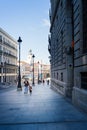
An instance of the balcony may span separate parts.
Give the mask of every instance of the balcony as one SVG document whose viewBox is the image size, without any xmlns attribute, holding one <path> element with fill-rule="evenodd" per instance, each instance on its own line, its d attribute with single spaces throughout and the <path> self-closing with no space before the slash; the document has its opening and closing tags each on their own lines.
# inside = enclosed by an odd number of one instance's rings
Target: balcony
<svg viewBox="0 0 87 130">
<path fill-rule="evenodd" d="M 48 37 L 48 41 L 51 47 L 51 34 L 49 34 Z"/>
<path fill-rule="evenodd" d="M 49 14 L 50 24 L 51 22 L 51 9 L 49 9 Z"/>
<path fill-rule="evenodd" d="M 0 52 L 1 56 L 3 52 L 1 49 Z"/>
<path fill-rule="evenodd" d="M 51 47 L 49 43 L 48 48 L 48 50 L 51 55 Z"/>
<path fill-rule="evenodd" d="M 17 59 L 17 55 L 16 57 L 14 54 L 7 52 L 3 52 L 4 55 L 8 55 L 9 56 Z"/>
<path fill-rule="evenodd" d="M 4 41 L 4 44 L 9 47 L 15 50 L 17 50 L 17 48 L 16 47 L 11 45 L 7 42 Z"/>
</svg>

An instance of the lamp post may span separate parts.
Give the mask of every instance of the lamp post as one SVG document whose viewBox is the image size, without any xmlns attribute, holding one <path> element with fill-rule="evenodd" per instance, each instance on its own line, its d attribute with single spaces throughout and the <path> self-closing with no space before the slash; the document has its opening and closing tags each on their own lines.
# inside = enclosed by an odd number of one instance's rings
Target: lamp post
<svg viewBox="0 0 87 130">
<path fill-rule="evenodd" d="M 39 83 L 39 60 L 38 62 L 38 85 Z"/>
<path fill-rule="evenodd" d="M 42 63 L 41 65 L 41 83 L 42 81 Z"/>
<path fill-rule="evenodd" d="M 20 45 L 22 41 L 20 36 L 19 39 L 17 41 L 19 44 L 19 69 L 18 80 L 18 84 L 17 88 L 18 92 L 20 90 L 22 90 L 21 83 L 21 79 L 20 66 Z"/>
<path fill-rule="evenodd" d="M 6 81 L 6 60 L 4 64 L 5 68 L 5 83 Z"/>
<path fill-rule="evenodd" d="M 4 65 L 3 67 L 3 62 L 1 62 L 1 82 L 3 83 L 4 82 L 3 79 L 3 69 Z"/>
<path fill-rule="evenodd" d="M 35 85 L 34 78 L 34 61 L 35 55 L 34 54 L 32 55 L 33 61 L 33 78 L 32 85 L 34 86 Z"/>
</svg>

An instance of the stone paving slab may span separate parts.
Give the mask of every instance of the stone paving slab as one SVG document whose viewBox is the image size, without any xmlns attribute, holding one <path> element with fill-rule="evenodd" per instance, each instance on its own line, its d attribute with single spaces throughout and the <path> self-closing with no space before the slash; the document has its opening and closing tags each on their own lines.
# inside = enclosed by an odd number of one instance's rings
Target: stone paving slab
<svg viewBox="0 0 87 130">
<path fill-rule="evenodd" d="M 74 122 L 68 122 L 66 123 L 50 123 L 36 124 L 22 124 L 8 125 L 4 125 L 0 126 L 0 130 L 87 130 L 87 123 L 83 122 L 79 122 L 81 123 L 77 122 L 72 123 Z"/>
<path fill-rule="evenodd" d="M 31 95 L 29 94 L 31 93 L 25 94 L 24 95 L 24 91 L 17 91 L 16 89 L 11 91 L 8 91 L 4 93 L 0 93 L 0 130 L 4 130 L 4 129 L 8 130 L 12 129 L 13 130 L 20 129 L 25 129 L 46 130 L 44 129 L 49 130 L 53 129 L 57 130 L 73 130 L 72 128 L 79 130 L 87 130 L 87 115 L 76 108 L 70 103 L 67 101 L 66 101 L 64 97 L 50 89 L 50 87 L 46 85 L 45 86 L 41 85 L 36 85 L 38 86 L 33 87 L 33 91 Z M 81 127 L 78 127 L 79 126 Z"/>
</svg>

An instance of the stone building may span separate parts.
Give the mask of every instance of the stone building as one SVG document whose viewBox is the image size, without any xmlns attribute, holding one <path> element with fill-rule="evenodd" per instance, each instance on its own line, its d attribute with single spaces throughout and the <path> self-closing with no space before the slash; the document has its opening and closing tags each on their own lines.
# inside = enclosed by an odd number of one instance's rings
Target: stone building
<svg viewBox="0 0 87 130">
<path fill-rule="evenodd" d="M 76 1 L 78 0 L 50 0 L 51 4 L 51 8 L 49 12 L 50 20 L 51 24 L 50 29 L 50 33 L 48 38 L 49 40 L 48 51 L 49 49 L 51 60 L 50 58 L 51 66 L 51 87 L 55 89 L 59 92 L 65 96 L 71 97 L 74 104 L 78 105 L 78 106 L 87 111 L 87 65 L 87 12 L 87 1 L 85 0 L 84 1 L 80 0 Z"/>
<path fill-rule="evenodd" d="M 28 53 L 27 61 L 31 66 L 33 62 L 33 57 L 32 59 L 33 54 L 31 48 Z"/>
<path fill-rule="evenodd" d="M 74 80 L 73 93 L 72 97 L 73 99 L 73 103 L 77 105 L 81 108 L 85 110 L 86 112 L 87 110 L 87 1 L 85 0 L 77 0 L 79 1 L 73 0 L 73 11 L 74 27 Z"/>
<path fill-rule="evenodd" d="M 1 83 L 5 82 L 14 83 L 14 82 L 17 78 L 17 42 L 7 33 L 2 29 L 0 27 L 0 82 L 3 82 Z"/>
</svg>

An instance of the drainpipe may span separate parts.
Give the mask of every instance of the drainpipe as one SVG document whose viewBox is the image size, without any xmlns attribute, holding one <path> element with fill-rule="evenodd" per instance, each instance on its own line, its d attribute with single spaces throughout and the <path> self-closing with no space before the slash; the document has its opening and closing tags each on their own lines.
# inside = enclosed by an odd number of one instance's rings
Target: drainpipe
<svg viewBox="0 0 87 130">
<path fill-rule="evenodd" d="M 73 74 L 72 79 L 73 77 L 73 81 L 72 85 L 74 86 L 74 21 L 73 8 L 73 0 L 72 1 L 72 46 L 71 44 L 72 48 L 72 56 L 73 66 L 72 64 L 73 70 Z"/>
</svg>

